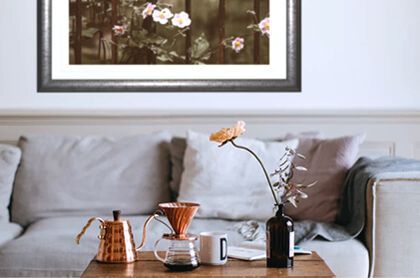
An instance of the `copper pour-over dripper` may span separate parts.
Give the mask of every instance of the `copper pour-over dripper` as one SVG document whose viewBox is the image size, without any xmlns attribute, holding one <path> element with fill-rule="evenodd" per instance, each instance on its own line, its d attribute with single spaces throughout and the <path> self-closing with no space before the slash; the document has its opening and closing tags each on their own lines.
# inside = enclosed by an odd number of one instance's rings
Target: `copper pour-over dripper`
<svg viewBox="0 0 420 278">
<path fill-rule="evenodd" d="M 174 232 L 175 233 L 171 236 L 176 239 L 184 239 L 188 238 L 187 231 L 190 225 L 192 220 L 196 213 L 200 205 L 195 203 L 175 202 L 172 203 L 165 203 L 159 204 L 159 209 L 163 211 L 169 222 Z"/>
</svg>

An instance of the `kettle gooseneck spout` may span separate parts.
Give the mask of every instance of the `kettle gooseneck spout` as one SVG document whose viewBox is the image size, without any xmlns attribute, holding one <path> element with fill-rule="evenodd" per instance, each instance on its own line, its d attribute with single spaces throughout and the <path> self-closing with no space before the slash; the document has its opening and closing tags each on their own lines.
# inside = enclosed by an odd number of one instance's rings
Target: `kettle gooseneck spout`
<svg viewBox="0 0 420 278">
<path fill-rule="evenodd" d="M 166 226 L 171 232 L 172 233 L 174 233 L 174 230 L 168 224 L 163 221 L 159 219 L 159 217 L 164 215 L 164 213 L 162 211 L 158 210 L 157 211 L 147 218 L 143 227 L 143 231 L 142 238 L 140 245 L 136 248 L 136 251 L 140 251 L 144 246 L 146 241 L 147 228 L 149 224 L 152 220 L 155 220 Z"/>
</svg>

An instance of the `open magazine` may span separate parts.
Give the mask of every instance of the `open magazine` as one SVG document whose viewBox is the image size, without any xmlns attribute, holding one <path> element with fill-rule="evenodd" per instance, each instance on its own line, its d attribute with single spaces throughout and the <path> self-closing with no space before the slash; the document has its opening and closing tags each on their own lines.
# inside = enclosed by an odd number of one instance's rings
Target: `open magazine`
<svg viewBox="0 0 420 278">
<path fill-rule="evenodd" d="M 266 258 L 266 251 L 265 242 L 252 242 L 246 241 L 236 246 L 228 246 L 228 257 L 232 258 L 251 261 L 258 260 L 262 260 Z M 313 252 L 304 249 L 299 246 L 295 246 L 294 251 L 295 256 L 296 255 L 302 254 L 309 255 Z"/>
</svg>

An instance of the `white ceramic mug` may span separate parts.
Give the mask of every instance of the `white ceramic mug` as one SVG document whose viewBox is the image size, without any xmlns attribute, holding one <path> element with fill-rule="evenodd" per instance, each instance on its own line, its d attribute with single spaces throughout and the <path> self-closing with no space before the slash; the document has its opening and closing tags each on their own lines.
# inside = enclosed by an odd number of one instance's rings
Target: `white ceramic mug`
<svg viewBox="0 0 420 278">
<path fill-rule="evenodd" d="M 227 261 L 228 246 L 227 239 L 227 234 L 220 232 L 204 232 L 200 234 L 200 259 L 203 264 L 218 265 L 224 265 Z"/>
</svg>

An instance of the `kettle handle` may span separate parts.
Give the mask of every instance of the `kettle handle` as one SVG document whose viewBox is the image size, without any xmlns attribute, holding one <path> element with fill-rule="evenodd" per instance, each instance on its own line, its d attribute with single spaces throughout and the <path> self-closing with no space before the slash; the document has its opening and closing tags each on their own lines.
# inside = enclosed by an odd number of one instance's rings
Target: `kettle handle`
<svg viewBox="0 0 420 278">
<path fill-rule="evenodd" d="M 152 215 L 147 218 L 143 227 L 143 231 L 142 240 L 140 246 L 136 248 L 136 251 L 139 251 L 144 247 L 146 239 L 147 229 L 147 228 L 149 224 L 152 220 L 155 220 L 166 226 L 171 232 L 172 233 L 174 233 L 173 229 L 167 224 L 158 218 L 159 217 L 164 215 L 163 211 L 157 210 Z"/>
<path fill-rule="evenodd" d="M 105 223 L 105 222 L 102 218 L 96 217 L 92 217 L 94 218 L 90 218 L 87 223 L 83 228 L 81 232 L 77 235 L 76 239 L 76 243 L 79 244 L 80 244 L 80 240 L 83 235 L 87 230 L 92 223 L 93 221 L 98 220 L 103 226 Z"/>
</svg>

